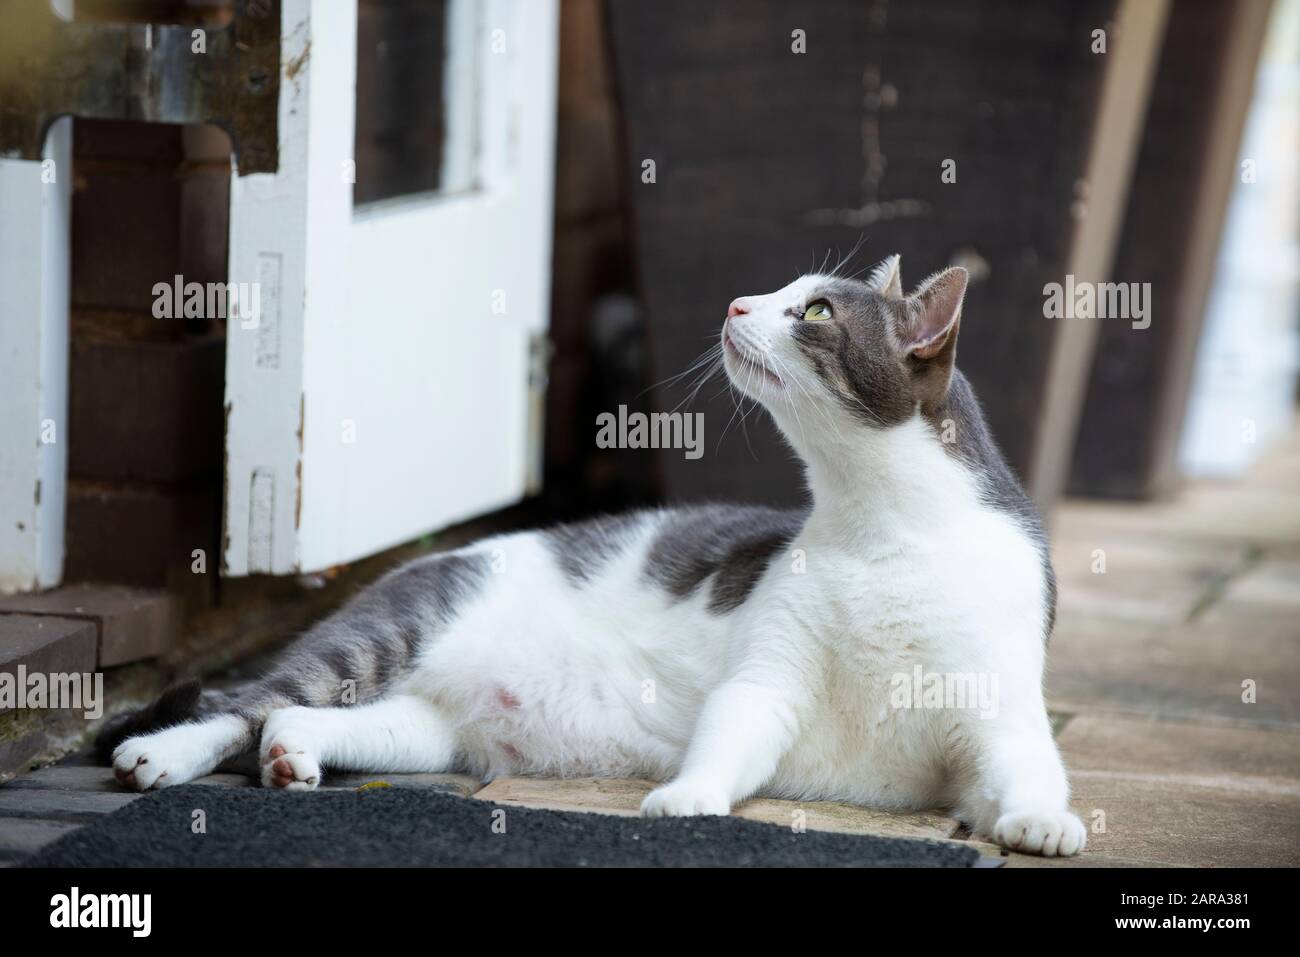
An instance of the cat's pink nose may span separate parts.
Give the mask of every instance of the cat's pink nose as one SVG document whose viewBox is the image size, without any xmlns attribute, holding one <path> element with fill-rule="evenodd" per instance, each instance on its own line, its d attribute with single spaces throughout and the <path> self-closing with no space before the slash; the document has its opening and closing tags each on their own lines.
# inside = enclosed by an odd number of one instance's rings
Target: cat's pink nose
<svg viewBox="0 0 1300 957">
<path fill-rule="evenodd" d="M 732 301 L 728 307 L 727 318 L 729 319 L 742 314 L 746 314 L 750 312 L 750 307 L 743 298 L 739 298 Z"/>
</svg>

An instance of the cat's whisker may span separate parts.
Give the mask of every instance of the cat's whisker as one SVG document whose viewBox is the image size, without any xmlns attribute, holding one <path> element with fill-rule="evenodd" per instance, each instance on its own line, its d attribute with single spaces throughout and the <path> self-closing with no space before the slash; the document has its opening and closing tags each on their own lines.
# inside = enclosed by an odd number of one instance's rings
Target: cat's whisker
<svg viewBox="0 0 1300 957">
<path fill-rule="evenodd" d="M 863 245 L 865 241 L 865 235 L 860 233 L 858 238 L 854 245 L 850 250 L 839 262 L 829 275 L 833 276 L 839 276 L 840 270 L 856 255 Z"/>
<path fill-rule="evenodd" d="M 745 380 L 743 387 L 737 387 L 733 393 L 739 393 L 733 413 L 719 438 L 719 450 L 723 440 L 735 421 L 737 414 L 741 413 L 740 423 L 747 447 L 755 458 L 757 460 L 744 425 L 744 420 L 748 413 L 744 406 L 745 399 L 751 397 L 750 389 L 753 376 L 756 370 L 756 363 L 744 358 Z"/>
<path fill-rule="evenodd" d="M 723 366 L 723 361 L 720 355 L 713 362 L 694 382 L 688 395 L 670 411 L 675 412 L 681 408 L 692 406 L 699 392 L 703 387 Z"/>
<path fill-rule="evenodd" d="M 837 440 L 842 446 L 845 442 L 845 439 L 838 424 L 830 414 L 822 407 L 822 403 L 816 401 L 813 397 L 803 385 L 799 383 L 799 387 L 809 402 L 835 434 Z"/>
<path fill-rule="evenodd" d="M 788 367 L 775 353 L 772 357 L 780 375 L 783 381 L 792 384 L 802 392 L 804 391 L 802 385 L 791 375 Z M 786 392 L 785 397 L 794 415 L 803 441 L 807 443 L 807 435 L 798 413 L 798 403 Z"/>
<path fill-rule="evenodd" d="M 721 362 L 722 358 L 721 346 L 719 345 L 695 364 L 693 368 L 678 377 L 678 381 L 686 375 L 695 374 L 686 387 L 688 389 L 695 387 L 701 379 L 705 379 L 715 371 Z"/>
<path fill-rule="evenodd" d="M 735 406 L 732 414 L 719 436 L 717 448 L 714 451 L 720 450 L 723 441 L 740 407 L 740 401 L 736 393 L 741 391 L 729 375 L 728 380 L 728 388 L 732 395 Z"/>
<path fill-rule="evenodd" d="M 804 384 L 782 363 L 782 367 L 785 373 L 784 379 L 798 389 L 801 394 L 835 434 L 838 441 L 843 444 L 844 438 L 838 424 L 812 395 Z M 795 412 L 797 422 L 802 433 L 803 429 L 802 424 L 798 418 L 797 407 L 792 401 L 792 408 Z"/>
<path fill-rule="evenodd" d="M 716 334 L 720 340 L 715 343 L 695 360 L 685 370 L 649 386 L 634 398 L 639 399 L 648 393 L 670 385 L 689 375 L 705 364 L 719 357 L 722 353 L 721 332 Z"/>
</svg>

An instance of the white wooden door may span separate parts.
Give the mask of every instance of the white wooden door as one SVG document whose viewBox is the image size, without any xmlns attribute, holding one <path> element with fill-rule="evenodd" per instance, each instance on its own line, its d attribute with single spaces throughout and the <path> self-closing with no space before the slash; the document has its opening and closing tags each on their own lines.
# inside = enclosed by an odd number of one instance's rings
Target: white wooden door
<svg viewBox="0 0 1300 957">
<path fill-rule="evenodd" d="M 0 158 L 0 288 L 5 292 L 0 298 L 0 594 L 49 588 L 59 584 L 63 573 L 67 443 L 70 234 L 72 195 L 72 121 L 67 117 L 55 121 L 46 136 L 42 161 Z"/>
<path fill-rule="evenodd" d="M 548 315 L 558 16 L 556 0 L 449 0 L 445 85 L 448 152 L 444 165 L 456 188 L 353 207 L 357 0 L 284 0 L 279 171 L 232 179 L 229 282 L 258 284 L 258 309 L 228 322 L 224 575 L 313 571 L 361 557 L 521 499 L 529 484 L 538 426 L 530 380 L 530 349 L 544 333 Z"/>
</svg>

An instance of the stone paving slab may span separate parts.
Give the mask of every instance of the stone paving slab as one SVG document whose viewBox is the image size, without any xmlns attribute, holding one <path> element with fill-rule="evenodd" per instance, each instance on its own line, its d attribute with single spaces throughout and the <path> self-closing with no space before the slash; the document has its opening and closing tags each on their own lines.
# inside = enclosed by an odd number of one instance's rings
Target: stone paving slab
<svg viewBox="0 0 1300 957">
<path fill-rule="evenodd" d="M 425 788 L 466 797 L 473 795 L 482 787 L 481 781 L 469 775 L 437 773 L 371 774 L 347 773 L 334 775 L 327 771 L 321 789 L 356 789 L 360 787 L 387 785 L 392 787 Z"/>
<path fill-rule="evenodd" d="M 1280 558 L 1267 556 L 1227 583 L 1214 608 L 1220 614 L 1255 616 L 1283 616 L 1294 625 L 1300 639 L 1300 558 Z"/>
<path fill-rule="evenodd" d="M 501 777 L 480 788 L 473 797 L 502 804 L 515 804 L 526 807 L 560 810 L 595 812 L 627 816 L 636 816 L 641 802 L 655 785 L 651 781 L 606 778 L 543 779 L 524 777 Z"/>
<path fill-rule="evenodd" d="M 1169 721 L 1139 716 L 1087 714 L 1075 716 L 1058 738 L 1058 743 L 1071 770 L 1146 777 L 1159 776 L 1224 789 L 1255 793 L 1300 796 L 1300 729 L 1257 727 Z"/>
<path fill-rule="evenodd" d="M 1271 451 L 1260 460 L 1252 465 L 1246 478 L 1251 487 L 1300 494 L 1300 444 L 1293 440 L 1290 444 Z"/>
<path fill-rule="evenodd" d="M 1101 857 L 1151 859 L 1189 866 L 1297 866 L 1300 856 L 1300 730 L 1229 726 L 1094 714 L 1075 717 L 1058 738 L 1071 777 L 1074 805 L 1090 828 L 1089 852 Z"/>
<path fill-rule="evenodd" d="M 800 824 L 808 829 L 883 836 L 930 838 L 949 838 L 957 830 L 957 821 L 936 812 L 901 812 L 867 808 L 839 802 L 800 802 L 768 798 L 755 798 L 733 809 L 733 816 L 785 826 Z M 643 799 L 655 786 L 653 782 L 637 780 L 589 778 L 557 780 L 521 777 L 497 778 L 474 795 L 479 799 L 536 808 L 604 813 L 635 817 Z"/>
<path fill-rule="evenodd" d="M 799 820 L 809 829 L 869 835 L 942 839 L 952 837 L 959 827 L 958 822 L 938 812 L 908 812 L 871 808 L 839 802 L 800 802 L 778 799 L 758 798 L 746 802 L 731 812 L 735 816 L 787 826 Z"/>
<path fill-rule="evenodd" d="M 1082 854 L 1068 858 L 1048 858 L 1009 852 L 994 844 L 978 840 L 966 842 L 989 858 L 1001 858 L 1004 866 L 1010 869 L 1039 868 L 1167 868 L 1173 865 L 1154 860 L 1108 856 L 1096 853 L 1090 844 Z"/>
<path fill-rule="evenodd" d="M 1241 620 L 1208 614 L 1189 624 L 1173 627 L 1141 625 L 1097 618 L 1063 617 L 1050 646 L 1047 680 L 1048 700 L 1052 709 L 1074 714 L 1093 710 L 1141 713 L 1188 719 L 1220 718 L 1246 722 L 1300 725 L 1300 655 L 1297 651 L 1297 626 L 1289 621 L 1257 618 L 1244 627 Z M 1255 703 L 1243 702 L 1243 684 L 1247 679 L 1255 683 Z"/>
<path fill-rule="evenodd" d="M 21 790 L 25 789 L 122 792 L 122 788 L 115 780 L 111 768 L 85 765 L 75 766 L 55 765 L 23 774 L 4 785 L 5 790 Z"/>
<path fill-rule="evenodd" d="M 31 854 L 60 837 L 78 828 L 80 824 L 63 821 L 15 818 L 0 818 L 0 860 L 11 861 Z"/>
<path fill-rule="evenodd" d="M 1057 539 L 1053 546 L 1053 560 L 1058 578 L 1058 615 L 1064 618 L 1077 614 L 1130 621 L 1172 624 L 1185 622 L 1203 601 L 1207 593 L 1246 565 L 1249 552 L 1246 546 L 1169 541 L 1119 532 L 1098 532 L 1092 535 Z M 1093 571 L 1104 566 L 1104 572 Z"/>
<path fill-rule="evenodd" d="M 1084 819 L 1089 828 L 1089 851 L 1100 856 L 1157 860 L 1176 865 L 1200 867 L 1227 866 L 1300 866 L 1300 845 L 1295 838 L 1300 831 L 1300 797 L 1249 794 L 1207 787 L 1189 786 L 1186 782 L 1154 776 L 1146 781 L 1131 777 L 1098 777 L 1076 772 L 1072 775 L 1073 805 L 1086 809 Z M 1104 811 L 1105 833 L 1094 831 L 1094 811 Z"/>
<path fill-rule="evenodd" d="M 1296 491 L 1203 483 L 1193 486 L 1169 502 L 1122 503 L 1073 499 L 1060 504 L 1051 516 L 1050 529 L 1053 539 L 1084 540 L 1110 533 L 1129 536 L 1147 535 L 1155 539 L 1186 541 L 1190 539 L 1223 543 L 1231 548 L 1246 542 L 1260 547 L 1293 546 L 1300 540 L 1300 496 Z"/>
<path fill-rule="evenodd" d="M 116 793 L 126 793 L 116 781 L 111 768 L 93 765 L 60 765 L 35 770 L 6 784 L 3 788 L 21 790 L 51 790 Z M 468 796 L 481 787 L 481 783 L 473 776 L 457 774 L 364 774 L 342 773 L 331 774 L 327 772 L 322 788 L 351 789 L 380 782 L 396 787 L 425 787 Z M 257 780 L 245 774 L 233 773 L 214 773 L 191 782 L 200 785 L 239 787 L 259 786 Z"/>
<path fill-rule="evenodd" d="M 127 793 L 115 779 L 111 768 L 97 765 L 66 765 L 60 764 L 27 773 L 7 783 L 4 788 L 19 790 L 51 790 L 88 792 Z M 243 787 L 255 784 L 253 779 L 240 774 L 216 773 L 196 780 L 192 783 L 206 785 Z"/>
<path fill-rule="evenodd" d="M 0 827 L 4 827 L 4 818 L 11 817 L 42 818 L 65 820 L 91 820 L 100 815 L 112 812 L 141 796 L 138 792 L 119 791 L 115 793 L 102 791 L 62 790 L 31 788 L 15 788 L 9 785 L 0 788 Z"/>
<path fill-rule="evenodd" d="M 208 786 L 233 787 L 249 787 L 256 786 L 258 782 L 253 778 L 242 774 L 226 773 L 215 773 L 197 779 L 189 783 Z"/>
</svg>

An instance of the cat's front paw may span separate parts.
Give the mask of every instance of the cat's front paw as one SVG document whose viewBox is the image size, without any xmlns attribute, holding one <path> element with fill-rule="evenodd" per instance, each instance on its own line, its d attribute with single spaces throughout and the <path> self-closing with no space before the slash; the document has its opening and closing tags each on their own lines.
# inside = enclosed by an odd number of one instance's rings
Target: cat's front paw
<svg viewBox="0 0 1300 957">
<path fill-rule="evenodd" d="M 1073 856 L 1084 848 L 1086 841 L 1086 829 L 1078 817 L 1067 811 L 1030 811 L 1007 813 L 998 818 L 993 831 L 994 840 L 1001 845 L 1015 851 L 1046 856 Z"/>
<path fill-rule="evenodd" d="M 655 789 L 643 801 L 640 808 L 640 814 L 645 817 L 680 817 L 706 815 L 727 815 L 730 810 L 730 800 L 728 795 L 720 789 L 705 787 L 686 781 L 678 781 Z"/>
</svg>

